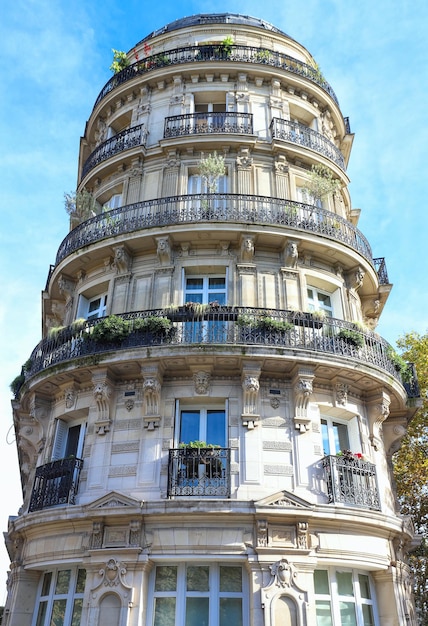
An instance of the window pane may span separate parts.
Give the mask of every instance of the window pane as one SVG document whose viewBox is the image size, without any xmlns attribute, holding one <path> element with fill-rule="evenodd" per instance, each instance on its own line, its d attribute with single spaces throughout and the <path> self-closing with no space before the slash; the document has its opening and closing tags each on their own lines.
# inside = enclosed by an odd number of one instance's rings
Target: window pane
<svg viewBox="0 0 428 626">
<path fill-rule="evenodd" d="M 374 626 L 374 620 L 372 607 L 369 605 L 363 604 L 362 606 L 363 618 L 363 622 L 364 626 Z"/>
<path fill-rule="evenodd" d="M 45 596 L 49 594 L 50 586 L 52 578 L 52 572 L 48 572 L 44 576 L 41 595 Z"/>
<path fill-rule="evenodd" d="M 219 289 L 224 289 L 225 287 L 225 278 L 223 277 L 210 277 L 209 280 L 209 289 L 212 290 Z"/>
<path fill-rule="evenodd" d="M 83 569 L 79 569 L 78 572 L 76 582 L 76 593 L 84 593 L 84 589 L 86 580 L 86 570 Z"/>
<path fill-rule="evenodd" d="M 39 604 L 36 626 L 43 626 L 45 625 L 45 621 L 47 606 L 47 602 L 45 601 Z"/>
<path fill-rule="evenodd" d="M 349 596 L 354 597 L 352 578 L 352 572 L 337 572 L 338 595 L 343 596 Z"/>
<path fill-rule="evenodd" d="M 360 590 L 361 597 L 367 599 L 371 599 L 370 589 L 369 578 L 367 575 L 362 575 L 360 574 L 358 578 L 359 578 Z"/>
<path fill-rule="evenodd" d="M 332 622 L 330 602 L 328 601 L 316 601 L 316 613 L 317 623 L 316 621 L 317 626 L 333 626 L 333 622 Z"/>
<path fill-rule="evenodd" d="M 341 626 L 357 626 L 355 610 L 355 605 L 351 602 L 340 602 L 339 604 L 340 608 Z"/>
<path fill-rule="evenodd" d="M 225 412 L 220 410 L 207 410 L 207 443 L 218 445 L 225 448 Z"/>
<path fill-rule="evenodd" d="M 71 622 L 71 626 L 80 626 L 81 622 L 82 609 L 83 603 L 83 599 L 78 599 L 74 601 L 74 602 L 72 618 Z"/>
<path fill-rule="evenodd" d="M 241 598 L 220 598 L 220 626 L 243 626 L 242 615 L 242 602 Z"/>
<path fill-rule="evenodd" d="M 53 604 L 52 615 L 50 626 L 64 626 L 64 621 L 66 606 L 66 600 L 64 599 L 62 600 L 55 600 Z"/>
<path fill-rule="evenodd" d="M 314 570 L 314 585 L 316 594 L 322 594 L 329 595 L 330 593 L 329 587 L 328 572 L 325 570 Z"/>
<path fill-rule="evenodd" d="M 201 290 L 202 290 L 203 286 L 203 278 L 188 278 L 186 281 L 186 291 Z"/>
<path fill-rule="evenodd" d="M 209 566 L 187 566 L 187 591 L 209 591 Z"/>
<path fill-rule="evenodd" d="M 220 592 L 229 592 L 233 593 L 242 591 L 242 567 L 224 567 L 220 566 Z"/>
<path fill-rule="evenodd" d="M 158 566 L 156 570 L 155 591 L 175 591 L 177 583 L 177 566 Z"/>
<path fill-rule="evenodd" d="M 186 602 L 186 615 L 185 626 L 209 626 L 209 598 L 201 597 L 187 597 Z"/>
<path fill-rule="evenodd" d="M 181 414 L 180 437 L 180 442 L 187 443 L 191 441 L 198 440 L 200 439 L 200 411 L 182 411 Z"/>
<path fill-rule="evenodd" d="M 347 449 L 349 449 L 349 444 L 348 429 L 347 425 L 338 423 L 333 423 L 333 430 L 336 448 L 336 452 Z"/>
<path fill-rule="evenodd" d="M 161 598 L 155 598 L 155 607 L 154 626 L 175 626 L 175 613 L 176 599 L 172 597 L 165 597 Z"/>
<path fill-rule="evenodd" d="M 323 451 L 325 455 L 330 455 L 330 451 L 329 434 L 327 422 L 325 420 L 321 420 L 321 428 L 323 444 Z"/>
<path fill-rule="evenodd" d="M 56 586 L 55 590 L 55 594 L 64 594 L 68 593 L 70 580 L 71 570 L 63 570 L 58 572 Z"/>
</svg>

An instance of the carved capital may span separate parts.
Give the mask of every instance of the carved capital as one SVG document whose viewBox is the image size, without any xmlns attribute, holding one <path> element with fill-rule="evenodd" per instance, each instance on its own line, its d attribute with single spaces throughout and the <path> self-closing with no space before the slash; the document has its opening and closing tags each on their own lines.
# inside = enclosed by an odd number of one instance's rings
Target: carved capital
<svg viewBox="0 0 428 626">
<path fill-rule="evenodd" d="M 165 237 L 156 237 L 157 247 L 157 254 L 159 261 L 162 265 L 171 265 L 171 249 L 169 237 L 165 235 Z"/>
<path fill-rule="evenodd" d="M 390 403 L 390 397 L 388 393 L 382 390 L 377 396 L 373 397 L 367 404 L 369 425 L 369 438 L 371 443 L 375 450 L 378 450 L 381 445 L 381 429 L 383 422 L 389 417 Z"/>
<path fill-rule="evenodd" d="M 242 422 L 248 429 L 252 429 L 259 423 L 260 416 L 257 412 L 260 386 L 259 380 L 261 372 L 261 366 L 257 364 L 244 364 L 241 376 L 243 393 L 243 405 Z"/>
<path fill-rule="evenodd" d="M 301 368 L 298 371 L 293 381 L 294 394 L 295 398 L 295 415 L 294 420 L 296 428 L 300 430 L 300 432 L 304 432 L 308 429 L 311 422 L 311 419 L 308 412 L 310 400 L 313 392 L 313 385 L 314 375 L 313 370 L 309 368 L 305 369 Z"/>
<path fill-rule="evenodd" d="M 108 377 L 107 372 L 104 370 L 94 374 L 92 379 L 93 385 L 93 394 L 97 409 L 97 417 L 95 424 L 96 432 L 100 435 L 105 435 L 110 429 L 111 424 L 110 411 L 111 400 L 113 393 L 113 386 Z"/>
<path fill-rule="evenodd" d="M 284 248 L 283 254 L 284 260 L 284 267 L 288 269 L 296 269 L 298 262 L 298 246 L 301 241 L 294 239 L 288 239 Z"/>
<path fill-rule="evenodd" d="M 253 262 L 255 250 L 254 240 L 254 236 L 245 235 L 241 237 L 241 242 L 240 251 L 241 261 L 245 263 L 246 262 Z"/>
<path fill-rule="evenodd" d="M 125 245 L 122 245 L 113 247 L 114 253 L 114 257 L 113 266 L 118 274 L 126 273 L 130 271 L 131 266 L 132 258 Z"/>
</svg>

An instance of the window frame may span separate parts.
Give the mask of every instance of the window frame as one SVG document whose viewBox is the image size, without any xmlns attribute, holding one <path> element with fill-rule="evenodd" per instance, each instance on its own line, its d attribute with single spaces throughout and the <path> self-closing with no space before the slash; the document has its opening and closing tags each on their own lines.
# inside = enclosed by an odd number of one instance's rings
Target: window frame
<svg viewBox="0 0 428 626">
<path fill-rule="evenodd" d="M 78 566 L 69 566 L 65 563 L 63 567 L 59 566 L 51 570 L 47 570 L 42 573 L 39 583 L 34 608 L 31 626 L 50 626 L 52 622 L 52 615 L 55 601 L 66 600 L 64 615 L 64 626 L 72 626 L 73 612 L 76 600 L 81 600 L 81 610 L 79 624 L 81 620 L 83 609 L 83 604 L 87 574 L 86 569 Z M 57 593 L 56 589 L 58 578 L 58 574 L 63 571 L 70 571 L 70 577 L 68 587 L 67 593 Z M 85 572 L 85 578 L 82 592 L 76 590 L 79 577 L 79 571 Z M 47 575 L 51 574 L 48 592 L 44 594 L 44 583 Z M 43 603 L 46 603 L 46 610 L 44 615 L 40 615 L 40 608 Z"/>
<path fill-rule="evenodd" d="M 86 296 L 83 294 L 79 294 L 79 297 L 77 310 L 76 319 L 81 319 L 92 320 L 101 318 L 107 316 L 107 311 L 108 295 L 107 291 L 104 291 L 100 294 L 98 294 L 91 297 Z M 96 300 L 100 300 L 100 304 L 98 308 L 91 311 L 89 310 L 92 303 L 96 301 Z"/>
<path fill-rule="evenodd" d="M 175 444 L 177 448 L 182 443 L 190 443 L 187 441 L 182 441 L 181 438 L 182 414 L 187 411 L 199 412 L 199 433 L 198 437 L 192 438 L 191 441 L 197 440 L 200 441 L 204 441 L 209 444 L 211 443 L 216 444 L 216 442 L 207 440 L 207 433 L 208 411 L 224 412 L 224 445 L 219 446 L 223 448 L 228 448 L 228 401 L 218 401 L 212 404 L 208 403 L 204 406 L 195 403 L 181 402 L 177 399 L 176 403 L 175 427 Z"/>
<path fill-rule="evenodd" d="M 312 312 L 315 311 L 324 311 L 328 317 L 334 317 L 334 312 L 333 293 L 327 291 L 314 286 L 307 283 L 306 290 L 306 295 L 308 307 L 308 311 Z M 329 298 L 331 305 L 327 307 L 318 297 L 319 295 L 326 296 Z M 312 289 L 313 295 L 311 298 L 309 295 L 308 291 Z"/>
</svg>

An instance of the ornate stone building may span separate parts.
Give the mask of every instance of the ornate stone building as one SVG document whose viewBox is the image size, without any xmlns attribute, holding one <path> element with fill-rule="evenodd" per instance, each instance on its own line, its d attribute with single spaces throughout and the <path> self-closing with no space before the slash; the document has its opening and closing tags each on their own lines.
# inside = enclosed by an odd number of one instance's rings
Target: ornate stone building
<svg viewBox="0 0 428 626">
<path fill-rule="evenodd" d="M 389 626 L 416 625 L 406 553 L 414 541 L 411 521 L 398 515 L 391 472 L 391 456 L 399 446 L 418 397 L 416 378 L 398 362 L 390 346 L 374 330 L 391 288 L 383 258 L 375 258 L 366 237 L 357 227 L 359 210 L 352 208 L 346 170 L 354 135 L 334 93 L 307 49 L 275 27 L 256 18 L 226 14 L 194 16 L 176 21 L 145 37 L 128 54 L 129 63 L 101 89 L 81 138 L 77 194 L 69 233 L 60 245 L 42 297 L 43 336 L 25 365 L 13 405 L 23 496 L 20 514 L 10 519 L 6 540 L 11 560 L 5 626 L 285 626 Z M 208 187 L 199 165 L 215 152 L 224 166 Z"/>
</svg>

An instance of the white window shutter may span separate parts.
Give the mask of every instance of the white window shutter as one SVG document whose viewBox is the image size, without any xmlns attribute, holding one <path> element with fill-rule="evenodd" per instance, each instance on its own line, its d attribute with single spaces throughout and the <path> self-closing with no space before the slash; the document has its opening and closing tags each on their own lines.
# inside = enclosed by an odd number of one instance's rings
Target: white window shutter
<svg viewBox="0 0 428 626">
<path fill-rule="evenodd" d="M 55 438 L 52 453 L 51 461 L 57 460 L 63 458 L 67 439 L 68 431 L 68 426 L 66 422 L 58 418 L 56 422 L 56 427 Z"/>
</svg>

